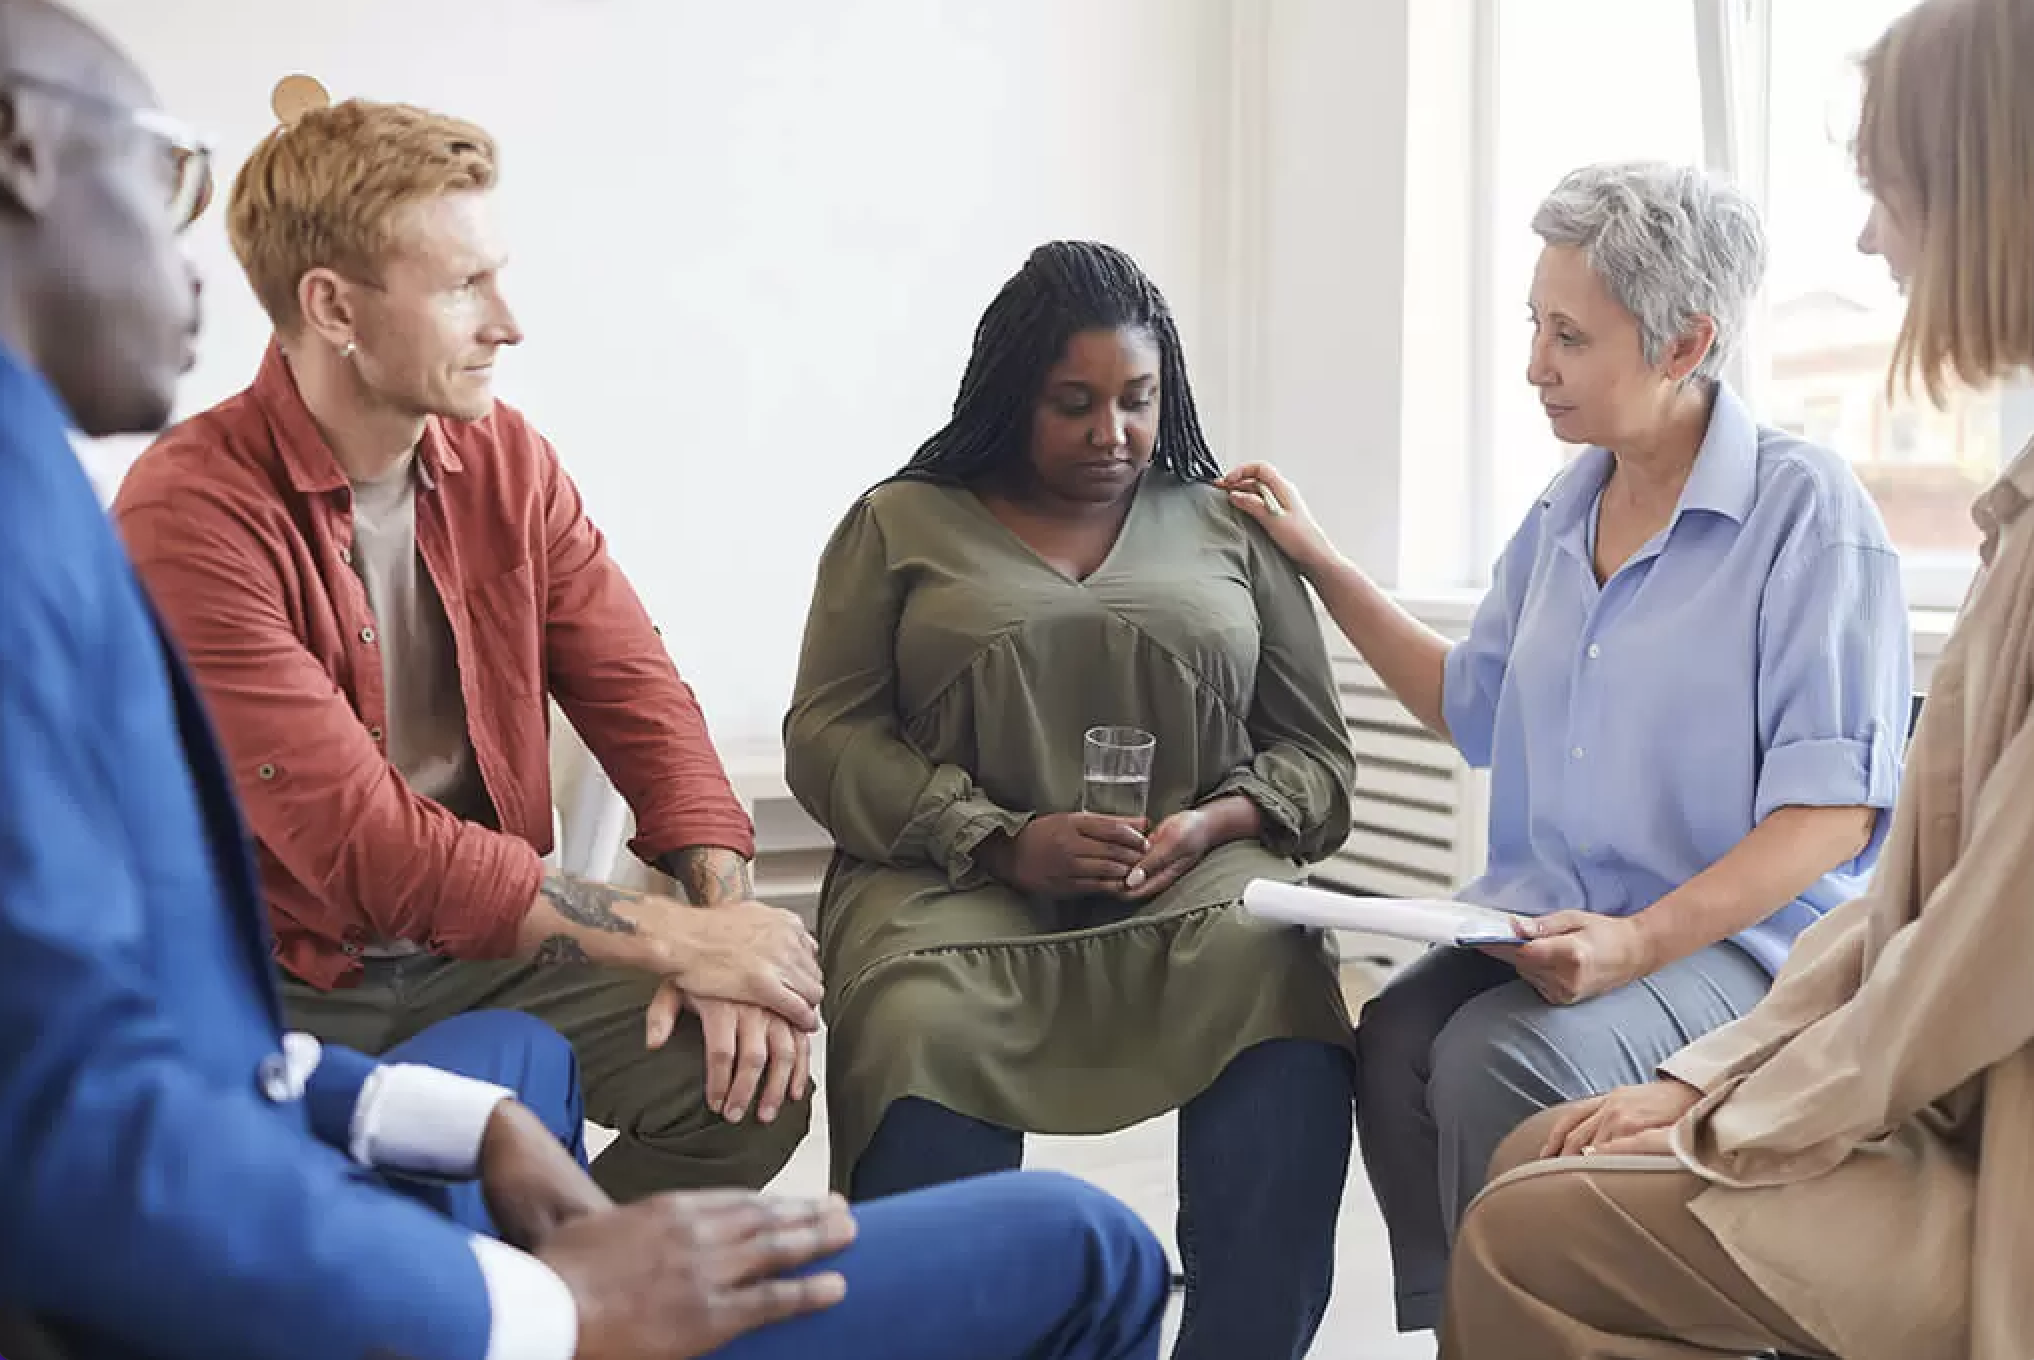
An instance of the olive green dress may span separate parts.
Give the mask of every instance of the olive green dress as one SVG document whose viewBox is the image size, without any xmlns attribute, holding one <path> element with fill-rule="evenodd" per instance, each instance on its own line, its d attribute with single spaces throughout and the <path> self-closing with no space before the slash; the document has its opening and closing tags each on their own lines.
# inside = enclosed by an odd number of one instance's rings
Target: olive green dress
<svg viewBox="0 0 2034 1360">
<path fill-rule="evenodd" d="M 1237 902 L 1251 878 L 1295 879 L 1346 839 L 1355 766 L 1323 639 L 1303 581 L 1276 548 L 1214 488 L 1148 472 L 1108 559 L 1083 582 L 1051 568 L 966 489 L 915 482 L 885 483 L 851 508 L 822 557 L 785 737 L 789 786 L 839 846 L 820 909 L 833 1184 L 843 1189 L 890 1102 L 910 1094 L 1003 1126 L 1048 1133 L 1103 1133 L 1178 1107 L 1208 1087 L 1234 1056 L 1260 1041 L 1296 1036 L 1349 1047 L 1352 1032 L 1331 961 L 1318 933 L 1248 919 Z M 1156 734 L 1151 820 L 1233 793 L 1263 810 L 1264 839 L 1221 847 L 1153 902 L 1033 901 L 988 877 L 973 854 L 991 833 L 1017 833 L 1033 815 L 1079 810 L 1084 732 L 1097 725 L 1135 725 Z"/>
</svg>

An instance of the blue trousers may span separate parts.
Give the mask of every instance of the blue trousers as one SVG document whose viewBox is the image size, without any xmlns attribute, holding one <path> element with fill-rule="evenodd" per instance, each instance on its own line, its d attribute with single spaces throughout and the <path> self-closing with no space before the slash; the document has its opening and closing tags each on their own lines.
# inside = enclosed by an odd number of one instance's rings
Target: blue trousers
<svg viewBox="0 0 2034 1360">
<path fill-rule="evenodd" d="M 1328 1304 L 1333 1280 L 1335 1230 L 1352 1146 L 1352 1069 L 1345 1051 L 1322 1043 L 1292 1039 L 1264 1042 L 1238 1055 L 1208 1088 L 1180 1109 L 1178 1237 L 1188 1293 L 1173 1360 L 1296 1360 L 1306 1352 Z M 852 1197 L 873 1213 L 892 1201 L 880 1197 L 1018 1167 L 1023 1155 L 1023 1133 L 966 1116 L 913 1096 L 891 1104 L 853 1174 Z"/>
<path fill-rule="evenodd" d="M 822 1267 L 844 1274 L 847 1298 L 832 1309 L 748 1334 L 715 1354 L 725 1360 L 781 1360 L 822 1356 L 846 1360 L 941 1360 L 962 1355 L 987 1360 L 1156 1360 L 1168 1288 L 1168 1270 L 1162 1247 L 1132 1212 L 1100 1191 L 1070 1177 L 1018 1172 L 906 1195 L 856 1209 L 858 1240 Z M 384 1055 L 385 1059 L 433 1066 L 509 1086 L 584 1164 L 583 1117 L 572 1047 L 541 1022 L 519 1012 L 468 1012 L 434 1026 Z M 493 1232 L 478 1184 L 421 1185 L 396 1186 L 477 1232 Z"/>
</svg>

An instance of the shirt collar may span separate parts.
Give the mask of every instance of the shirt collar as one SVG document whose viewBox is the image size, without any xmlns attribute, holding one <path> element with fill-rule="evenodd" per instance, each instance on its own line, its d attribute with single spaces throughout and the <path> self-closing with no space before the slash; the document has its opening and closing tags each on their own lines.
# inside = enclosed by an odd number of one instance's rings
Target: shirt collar
<svg viewBox="0 0 2034 1360">
<path fill-rule="evenodd" d="M 1741 524 L 1749 517 L 1756 497 L 1759 435 L 1757 425 L 1742 402 L 1727 384 L 1717 383 L 1709 423 L 1676 509 L 1673 523 L 1692 510 L 1713 513 Z M 1572 534 L 1579 545 L 1585 519 L 1608 475 L 1614 458 L 1608 450 L 1594 446 L 1587 448 L 1549 488 L 1541 499 L 1550 531 L 1565 538 Z"/>
<path fill-rule="evenodd" d="M 272 338 L 251 391 L 255 402 L 268 416 L 276 436 L 278 451 L 293 488 L 303 495 L 340 490 L 351 485 L 345 471 L 336 459 L 305 404 L 279 340 Z M 441 429 L 436 417 L 428 419 L 416 453 L 419 484 L 428 490 L 435 487 L 440 474 L 459 471 L 462 463 Z"/>
</svg>

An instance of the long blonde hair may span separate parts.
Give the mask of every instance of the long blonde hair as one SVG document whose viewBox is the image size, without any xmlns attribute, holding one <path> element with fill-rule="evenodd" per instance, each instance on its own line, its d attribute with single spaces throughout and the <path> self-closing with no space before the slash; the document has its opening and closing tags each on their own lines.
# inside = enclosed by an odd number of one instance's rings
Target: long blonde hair
<svg viewBox="0 0 2034 1360">
<path fill-rule="evenodd" d="M 1908 304 L 1888 377 L 1896 387 L 1921 386 L 1939 407 L 1951 383 L 1979 388 L 2034 365 L 2034 0 L 1927 0 L 1887 29 L 1863 60 L 1863 106 L 1854 151 L 1859 176 L 1917 245 Z"/>
</svg>

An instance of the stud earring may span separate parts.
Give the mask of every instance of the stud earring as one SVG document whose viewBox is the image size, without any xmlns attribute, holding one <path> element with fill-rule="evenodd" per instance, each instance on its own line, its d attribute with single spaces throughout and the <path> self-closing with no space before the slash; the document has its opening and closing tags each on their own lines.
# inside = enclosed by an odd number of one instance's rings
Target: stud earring
<svg viewBox="0 0 2034 1360">
<path fill-rule="evenodd" d="M 340 351 L 340 357 L 343 359 L 351 359 L 355 353 L 357 348 L 355 342 L 349 340 Z"/>
</svg>

